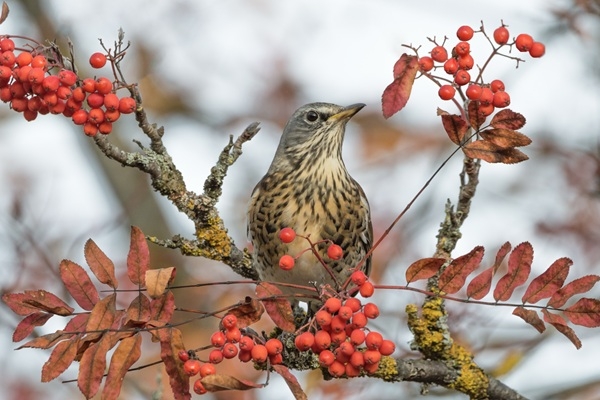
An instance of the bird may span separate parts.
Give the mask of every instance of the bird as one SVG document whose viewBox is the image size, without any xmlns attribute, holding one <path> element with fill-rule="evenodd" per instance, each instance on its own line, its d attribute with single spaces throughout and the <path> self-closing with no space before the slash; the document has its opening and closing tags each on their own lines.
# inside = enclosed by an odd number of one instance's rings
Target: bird
<svg viewBox="0 0 600 400">
<path fill-rule="evenodd" d="M 361 270 L 368 275 L 371 268 L 371 256 L 364 260 L 372 247 L 373 237 L 370 206 L 362 187 L 354 180 L 347 170 L 342 157 L 342 148 L 347 122 L 366 105 L 359 103 L 344 107 L 333 104 L 318 102 L 304 105 L 295 111 L 285 126 L 273 159 L 268 170 L 253 190 L 247 214 L 247 233 L 253 248 L 252 260 L 260 281 L 297 285 L 302 287 L 280 285 L 279 289 L 296 304 L 300 301 L 318 305 L 318 292 L 326 287 L 338 291 L 361 262 Z M 309 250 L 310 246 L 307 240 L 297 237 L 290 243 L 284 243 L 277 237 L 282 228 L 291 228 L 299 235 L 306 237 L 313 243 L 318 243 L 317 250 L 330 269 L 331 273 L 326 270 L 316 256 Z M 329 244 L 338 244 L 342 249 L 343 257 L 336 261 L 329 259 L 325 253 Z M 296 257 L 294 266 L 290 271 L 279 268 L 279 259 L 286 254 Z"/>
</svg>

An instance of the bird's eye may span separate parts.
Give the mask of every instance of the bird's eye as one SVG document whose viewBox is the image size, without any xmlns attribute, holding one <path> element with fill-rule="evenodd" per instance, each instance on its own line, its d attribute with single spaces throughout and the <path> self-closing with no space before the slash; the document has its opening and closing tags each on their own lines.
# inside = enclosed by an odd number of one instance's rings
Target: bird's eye
<svg viewBox="0 0 600 400">
<path fill-rule="evenodd" d="M 319 119 L 319 115 L 316 111 L 312 110 L 311 110 L 307 112 L 306 117 L 307 121 L 312 122 L 314 122 L 318 120 Z"/>
</svg>

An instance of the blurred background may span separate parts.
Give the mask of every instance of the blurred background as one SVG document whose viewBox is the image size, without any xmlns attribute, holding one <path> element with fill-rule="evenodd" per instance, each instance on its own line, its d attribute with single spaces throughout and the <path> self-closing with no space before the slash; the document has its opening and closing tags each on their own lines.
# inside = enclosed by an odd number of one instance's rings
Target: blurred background
<svg viewBox="0 0 600 400">
<path fill-rule="evenodd" d="M 534 272 L 541 273 L 556 259 L 565 255 L 575 260 L 568 280 L 599 271 L 600 245 L 600 97 L 599 92 L 600 4 L 597 0 L 461 1 L 332 0 L 328 1 L 225 0 L 213 1 L 174 0 L 166 2 L 129 1 L 24 0 L 8 2 L 11 12 L 0 33 L 54 40 L 63 47 L 68 37 L 73 43 L 81 76 L 110 75 L 110 70 L 91 71 L 87 62 L 90 53 L 101 51 L 98 37 L 110 48 L 121 27 L 132 44 L 123 64 L 127 80 L 138 83 L 151 120 L 166 127 L 165 142 L 190 189 L 198 192 L 230 135 L 238 136 L 249 122 L 260 121 L 262 132 L 244 147 L 244 155 L 230 168 L 219 209 L 239 248 L 246 246 L 245 213 L 251 190 L 269 166 L 285 122 L 296 108 L 308 102 L 323 101 L 346 105 L 362 101 L 368 105 L 353 119 L 347 131 L 344 152 L 347 167 L 364 188 L 371 204 L 377 238 L 453 149 L 436 115 L 437 106 L 454 113 L 452 105 L 437 98 L 437 88 L 427 80 L 417 80 L 408 107 L 388 121 L 381 117 L 380 96 L 392 79 L 392 66 L 404 51 L 403 44 L 423 45 L 422 56 L 432 46 L 427 38 L 448 36 L 452 44 L 459 25 L 484 26 L 490 33 L 504 21 L 513 36 L 525 32 L 546 44 L 546 56 L 520 64 L 498 57 L 487 71 L 486 80 L 503 79 L 512 100 L 510 108 L 525 115 L 529 123 L 521 130 L 535 141 L 525 149 L 531 160 L 517 165 L 482 165 L 479 188 L 455 255 L 462 255 L 478 244 L 487 247 L 484 265 L 490 265 L 501 243 L 530 241 L 535 249 Z M 6 106 L 0 107 L 0 245 L 0 289 L 2 293 L 42 288 L 67 298 L 57 275 L 59 260 L 67 258 L 84 265 L 83 244 L 90 237 L 124 270 L 131 225 L 139 226 L 146 234 L 166 238 L 178 233 L 192 239 L 193 225 L 149 188 L 147 177 L 104 159 L 80 128 L 64 117 L 48 115 L 29 123 Z M 584 344 L 580 351 L 551 327 L 542 335 L 513 315 L 510 308 L 457 304 L 448 304 L 454 337 L 475 352 L 477 363 L 525 396 L 537 399 L 600 399 L 600 336 L 596 330 L 574 328 Z M 456 200 L 462 159 L 456 155 L 374 254 L 373 280 L 379 284 L 403 285 L 405 268 L 416 259 L 433 255 L 446 199 Z M 60 383 L 78 376 L 73 366 L 52 383 L 40 384 L 40 371 L 50 352 L 30 349 L 16 351 L 10 336 L 20 319 L 2 304 L 0 308 L 0 397 L 8 399 L 60 399 L 81 397 L 75 383 Z M 296 374 L 311 399 L 423 398 L 416 383 L 387 384 L 369 379 L 323 382 L 319 371 Z M 412 357 L 403 306 L 423 302 L 420 294 L 381 290 L 374 295 L 384 314 L 372 326 L 397 343 L 399 356 Z M 226 266 L 152 246 L 153 267 L 177 266 L 177 285 L 236 279 Z M 252 287 L 232 285 L 177 291 L 177 307 L 206 310 L 233 303 L 254 291 Z M 129 374 L 122 390 L 123 399 L 170 398 L 168 382 L 158 365 Z M 283 381 L 274 375 L 266 389 L 206 396 L 221 399 L 291 399 Z M 183 326 L 185 345 L 192 349 L 206 344 L 218 321 L 210 320 Z M 144 140 L 131 116 L 118 121 L 110 140 L 126 149 L 135 149 L 132 139 Z M 218 371 L 262 383 L 266 375 L 236 362 L 220 363 Z M 158 360 L 157 346 L 145 336 L 145 351 L 136 366 Z M 482 62 L 490 47 L 480 34 L 471 43 L 476 61 Z M 431 398 L 460 399 L 465 397 L 434 387 L 428 391 Z M 43 335 L 65 326 L 56 316 L 37 332 Z M 131 300 L 123 295 L 122 307 Z"/>
</svg>

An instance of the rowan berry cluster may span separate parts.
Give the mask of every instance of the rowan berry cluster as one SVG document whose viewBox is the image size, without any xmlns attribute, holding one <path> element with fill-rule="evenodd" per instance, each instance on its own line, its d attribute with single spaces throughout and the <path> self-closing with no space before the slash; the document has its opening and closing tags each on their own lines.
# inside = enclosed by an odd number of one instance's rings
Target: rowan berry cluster
<svg viewBox="0 0 600 400">
<path fill-rule="evenodd" d="M 329 259 L 335 261 L 340 260 L 343 256 L 343 249 L 338 245 L 333 243 L 329 243 L 326 254 Z M 279 267 L 283 270 L 288 271 L 294 268 L 296 259 L 302 254 L 296 255 L 296 257 L 286 254 L 280 258 L 279 263 Z M 279 235 L 279 239 L 284 243 L 288 244 L 292 242 L 296 239 L 297 235 L 295 231 L 291 228 L 287 227 L 280 230 Z"/>
<path fill-rule="evenodd" d="M 482 27 L 478 32 L 469 26 L 461 26 L 457 31 L 458 42 L 448 51 L 445 46 L 445 42 L 439 46 L 434 40 L 435 45 L 431 50 L 429 56 L 419 57 L 419 70 L 438 83 L 439 87 L 438 94 L 442 100 L 453 100 L 458 90 L 463 100 L 467 99 L 478 102 L 477 112 L 483 117 L 491 115 L 495 109 L 507 107 L 510 103 L 510 95 L 506 92 L 504 83 L 497 79 L 488 83 L 483 80 L 483 72 L 489 61 L 496 55 L 503 55 L 499 51 L 506 46 L 510 48 L 514 47 L 521 52 L 528 52 L 531 57 L 536 58 L 542 57 L 546 51 L 543 43 L 534 41 L 531 35 L 524 33 L 518 35 L 513 41 L 509 43 L 510 33 L 504 24 L 493 31 L 493 42 Z M 472 55 L 469 41 L 473 38 L 475 33 L 481 33 L 486 37 L 492 46 L 492 53 L 484 62 L 477 74 L 472 77 L 471 71 L 475 65 L 475 61 Z M 452 79 L 442 76 L 434 76 L 430 71 L 441 69 Z M 467 88 L 463 95 L 462 89 L 465 85 Z M 507 57 L 522 61 L 514 57 L 504 55 Z"/>
<path fill-rule="evenodd" d="M 111 80 L 105 77 L 81 79 L 75 72 L 64 67 L 61 62 L 45 57 L 44 49 L 39 46 L 32 49 L 17 49 L 13 40 L 6 36 L 0 36 L 0 100 L 9 104 L 14 111 L 21 112 L 27 121 L 35 120 L 39 114 L 59 114 L 71 119 L 76 125 L 83 125 L 84 134 L 92 137 L 98 133 L 107 134 L 112 131 L 112 124 L 123 114 L 132 113 L 136 108 L 135 100 L 130 97 L 117 97 L 115 86 Z M 95 68 L 100 68 L 106 64 L 106 56 L 101 53 L 94 53 L 90 59 L 90 64 Z"/>
</svg>

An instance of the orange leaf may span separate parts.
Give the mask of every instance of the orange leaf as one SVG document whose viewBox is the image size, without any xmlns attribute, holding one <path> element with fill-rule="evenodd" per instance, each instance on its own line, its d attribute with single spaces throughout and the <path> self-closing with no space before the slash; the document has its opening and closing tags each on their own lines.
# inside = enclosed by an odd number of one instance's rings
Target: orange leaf
<svg viewBox="0 0 600 400">
<path fill-rule="evenodd" d="M 588 275 L 577 279 L 569 283 L 559 290 L 553 295 L 548 303 L 548 306 L 556 308 L 560 308 L 573 296 L 577 294 L 585 293 L 591 290 L 596 283 L 600 280 L 600 276 L 596 275 Z"/>
<path fill-rule="evenodd" d="M 407 282 L 409 284 L 415 281 L 424 279 L 428 279 L 436 275 L 446 260 L 442 258 L 423 258 L 412 263 L 408 268 L 405 273 Z"/>
<path fill-rule="evenodd" d="M 539 317 L 536 311 L 526 309 L 523 307 L 516 307 L 512 314 L 517 316 L 521 318 L 526 322 L 535 328 L 539 333 L 543 333 L 546 329 L 543 321 Z"/>
<path fill-rule="evenodd" d="M 183 343 L 181 331 L 179 329 L 170 327 L 157 330 L 156 334 L 159 338 L 161 351 L 160 356 L 165 366 L 165 369 L 169 377 L 169 382 L 173 393 L 176 400 L 188 400 L 192 397 L 189 391 L 189 375 L 185 374 L 183 370 L 183 364 L 177 354 L 182 350 L 186 350 Z"/>
<path fill-rule="evenodd" d="M 112 355 L 102 395 L 103 400 L 117 399 L 120 392 L 123 380 L 130 367 L 138 360 L 141 354 L 141 347 L 142 339 L 141 335 L 137 334 L 128 338 L 122 340 Z"/>
<path fill-rule="evenodd" d="M 175 273 L 175 267 L 167 267 L 169 268 L 151 269 L 146 271 L 145 277 L 145 281 L 148 293 L 152 298 L 156 298 L 162 295 L 165 291 L 168 285 Z"/>
<path fill-rule="evenodd" d="M 493 294 L 496 301 L 507 301 L 512 295 L 515 288 L 525 283 L 530 273 L 533 259 L 533 248 L 529 242 L 523 242 L 515 247 L 509 257 L 508 266 L 508 271 L 498 282 Z"/>
<path fill-rule="evenodd" d="M 17 350 L 24 348 L 32 348 L 47 349 L 55 345 L 60 341 L 69 338 L 74 335 L 61 331 L 56 332 L 40 336 L 18 347 Z"/>
<path fill-rule="evenodd" d="M 239 379 L 232 376 L 221 374 L 214 374 L 203 377 L 201 381 L 206 390 L 210 392 L 217 392 L 229 390 L 244 390 L 255 389 L 264 387 L 264 384 L 255 383 L 250 381 L 246 380 Z"/>
<path fill-rule="evenodd" d="M 527 146 L 533 141 L 527 136 L 519 132 L 509 129 L 495 128 L 493 129 L 488 129 L 480 132 L 481 137 L 486 140 L 500 147 L 505 149 L 515 147 Z"/>
<path fill-rule="evenodd" d="M 492 127 L 497 128 L 507 129 L 514 130 L 522 128 L 525 125 L 526 121 L 525 117 L 519 113 L 513 111 L 509 109 L 504 109 L 495 114 L 490 124 Z"/>
<path fill-rule="evenodd" d="M 477 140 L 466 144 L 462 149 L 467 157 L 480 159 L 490 163 L 499 163 L 512 164 L 524 161 L 528 159 L 528 156 L 518 150 L 513 148 L 505 149 L 493 143 L 486 140 Z"/>
<path fill-rule="evenodd" d="M 26 316 L 39 311 L 39 308 L 26 303 L 25 300 L 30 297 L 25 293 L 7 293 L 2 296 L 3 302 L 15 313 L 22 316 Z"/>
<path fill-rule="evenodd" d="M 287 332 L 292 332 L 296 330 L 292 309 L 290 303 L 287 299 L 276 297 L 282 295 L 281 290 L 274 285 L 264 282 L 260 282 L 256 287 L 256 294 L 265 307 L 267 313 L 278 327 Z"/>
<path fill-rule="evenodd" d="M 44 365 L 42 369 L 42 373 L 41 382 L 48 382 L 54 379 L 64 372 L 71 364 L 74 360 L 77 353 L 77 350 L 79 339 L 78 335 L 68 340 L 60 341 L 53 350 L 48 360 Z"/>
<path fill-rule="evenodd" d="M 86 398 L 92 398 L 98 391 L 105 371 L 106 363 L 106 355 L 110 348 L 111 343 L 109 337 L 105 335 L 96 343 L 91 344 L 83 354 L 80 361 L 79 373 L 77 378 L 78 386 L 80 390 Z"/>
<path fill-rule="evenodd" d="M 414 81 L 418 70 L 418 57 L 403 54 L 394 66 L 394 80 L 384 91 L 382 97 L 382 108 L 384 117 L 388 118 L 403 108 L 407 103 L 409 99 Z"/>
<path fill-rule="evenodd" d="M 235 315 L 237 318 L 237 325 L 239 329 L 244 328 L 254 323 L 259 321 L 265 309 L 261 302 L 257 299 L 253 298 L 249 296 L 246 296 L 243 304 L 228 310 L 228 313 Z"/>
<path fill-rule="evenodd" d="M 282 376 L 286 383 L 290 389 L 293 395 L 295 400 L 307 400 L 308 398 L 306 394 L 303 390 L 295 376 L 290 372 L 289 368 L 282 365 L 273 365 L 272 368 L 281 376 Z"/>
<path fill-rule="evenodd" d="M 64 329 L 64 332 L 79 333 L 83 333 L 87 324 L 89 318 L 89 314 L 78 314 L 73 317 L 67 324 Z"/>
<path fill-rule="evenodd" d="M 165 323 L 170 321 L 174 312 L 175 306 L 175 300 L 174 295 L 170 290 L 158 298 L 154 299 L 150 302 L 151 313 L 152 315 L 151 319 L 160 321 Z"/>
<path fill-rule="evenodd" d="M 468 297 L 476 300 L 480 300 L 488 294 L 490 290 L 492 282 L 493 277 L 495 273 L 496 269 L 492 266 L 478 274 L 475 278 L 473 278 L 467 287 L 466 293 Z"/>
<path fill-rule="evenodd" d="M 90 278 L 83 268 L 79 265 L 69 260 L 62 260 L 59 267 L 61 279 L 69 292 L 79 306 L 88 311 L 92 309 L 99 300 L 99 295 L 97 290 Z"/>
<path fill-rule="evenodd" d="M 529 303 L 533 304 L 542 299 L 551 297 L 564 283 L 569 272 L 569 268 L 574 262 L 568 258 L 560 258 L 554 262 L 546 271 L 532 281 L 526 291 L 522 298 L 522 303 Z"/>
<path fill-rule="evenodd" d="M 90 332 L 93 331 L 101 331 L 111 327 L 115 318 L 116 312 L 116 294 L 114 293 L 103 299 L 95 305 L 90 314 L 86 326 L 86 331 Z"/>
<path fill-rule="evenodd" d="M 147 296 L 140 292 L 139 294 L 130 304 L 126 312 L 127 316 L 127 320 L 136 323 L 143 323 L 147 322 L 152 318 L 151 311 L 151 305 L 150 301 Z"/>
<path fill-rule="evenodd" d="M 438 286 L 440 290 L 448 294 L 452 294 L 457 292 L 464 286 L 467 276 L 479 267 L 484 254 L 484 248 L 481 246 L 477 246 L 470 252 L 453 260 L 444 270 L 439 277 L 438 282 Z"/>
<path fill-rule="evenodd" d="M 486 121 L 486 117 L 479 113 L 479 101 L 470 101 L 467 108 L 468 114 L 467 112 L 470 125 L 475 129 L 479 129 L 479 127 Z"/>
<path fill-rule="evenodd" d="M 49 313 L 41 312 L 36 312 L 25 317 L 16 327 L 12 337 L 13 342 L 17 342 L 22 340 L 29 336 L 37 326 L 42 326 L 54 315 Z"/>
<path fill-rule="evenodd" d="M 87 263 L 93 273 L 100 282 L 109 286 L 115 290 L 118 286 L 118 281 L 115 275 L 115 268 L 113 263 L 106 255 L 96 244 L 91 238 L 85 243 L 84 250 L 84 255 Z"/>
<path fill-rule="evenodd" d="M 137 285 L 140 287 L 145 287 L 145 276 L 146 272 L 149 268 L 150 258 L 148 245 L 144 234 L 138 227 L 132 226 L 131 229 L 130 249 L 127 258 L 127 271 L 128 277 L 132 283 Z"/>
<path fill-rule="evenodd" d="M 459 115 L 454 115 L 442 114 L 441 117 L 443 126 L 451 141 L 459 146 L 463 142 L 465 135 L 469 128 L 468 123 Z"/>
<path fill-rule="evenodd" d="M 586 298 L 582 298 L 564 311 L 566 317 L 574 324 L 590 328 L 600 327 L 600 299 Z"/>
<path fill-rule="evenodd" d="M 577 349 L 581 348 L 582 346 L 581 342 L 578 337 L 572 329 L 568 327 L 566 322 L 560 315 L 550 313 L 547 309 L 542 309 L 541 311 L 544 317 L 544 321 L 545 321 L 553 326 L 561 333 L 565 336 L 574 344 Z"/>
</svg>

